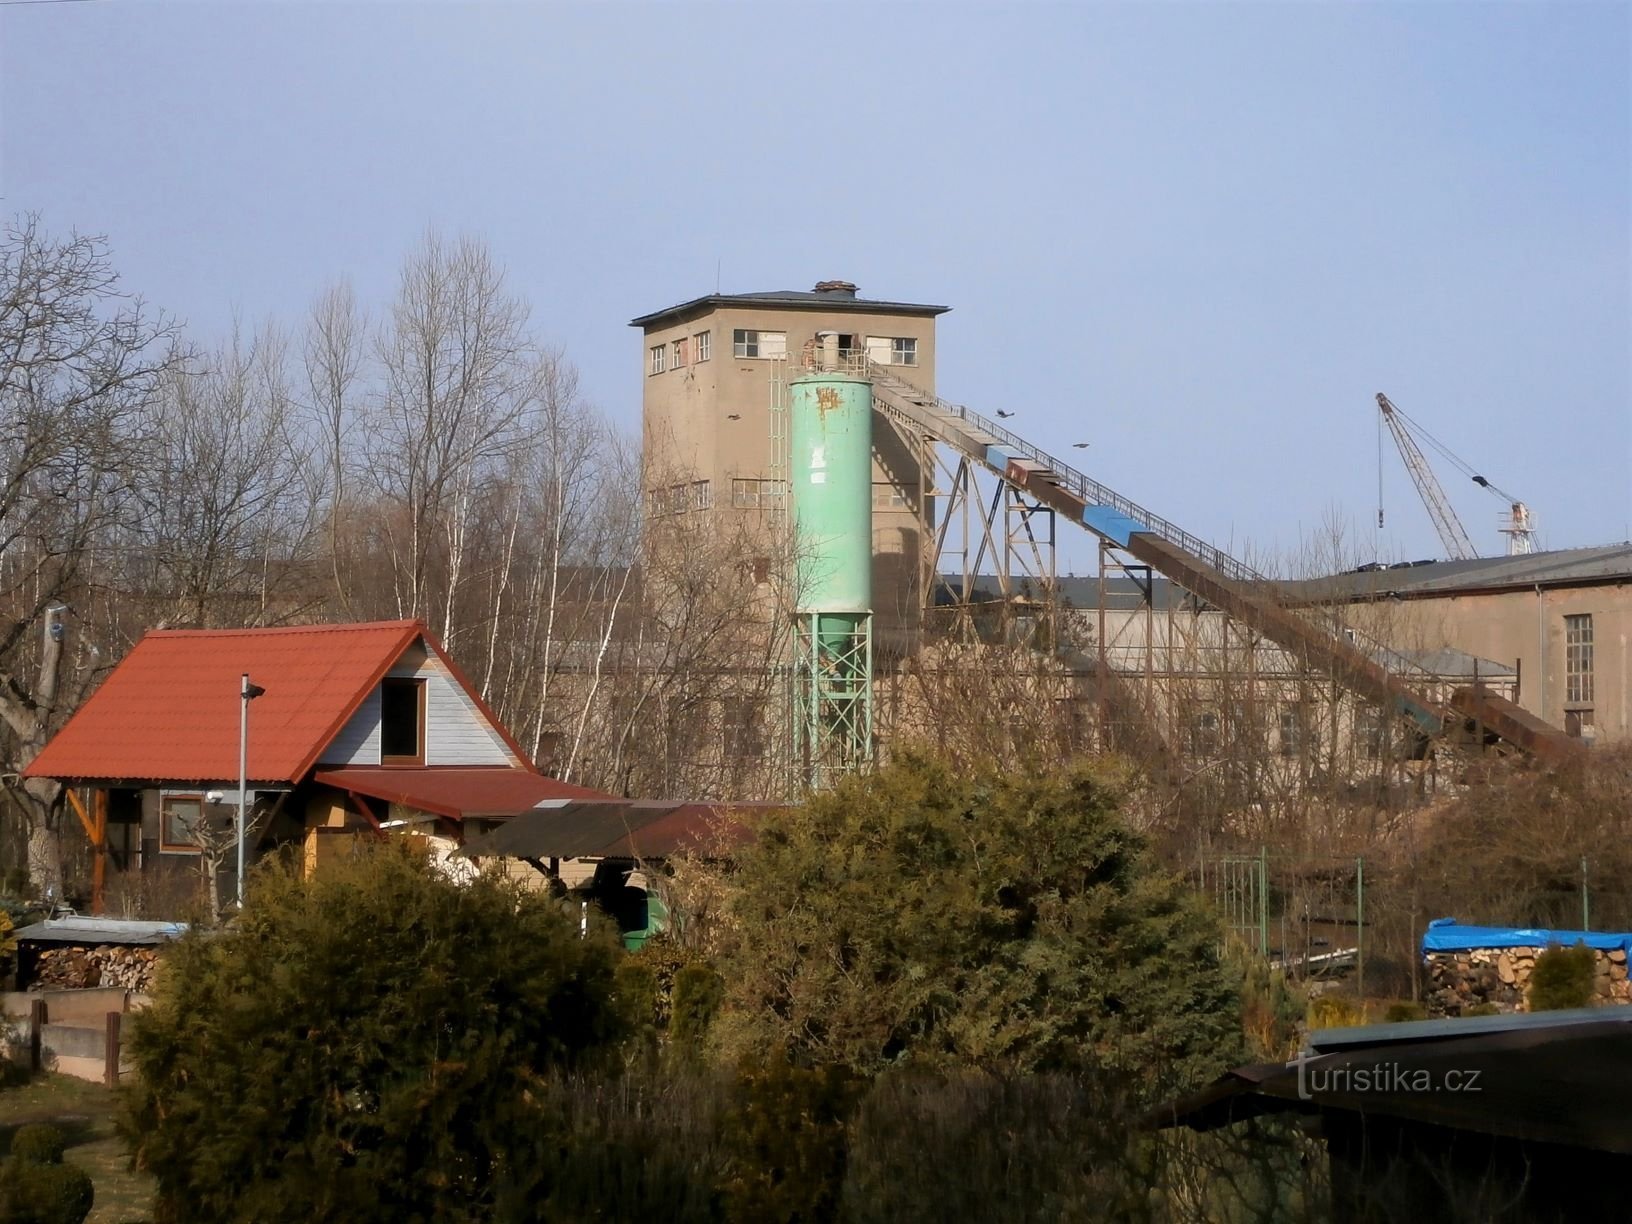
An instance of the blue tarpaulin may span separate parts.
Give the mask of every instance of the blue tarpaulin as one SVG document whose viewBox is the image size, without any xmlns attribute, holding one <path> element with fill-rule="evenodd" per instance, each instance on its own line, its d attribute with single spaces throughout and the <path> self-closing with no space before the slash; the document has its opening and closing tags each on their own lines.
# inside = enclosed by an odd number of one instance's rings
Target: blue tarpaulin
<svg viewBox="0 0 1632 1224">
<path fill-rule="evenodd" d="M 1582 942 L 1591 948 L 1608 951 L 1618 949 L 1632 953 L 1632 933 L 1478 926 L 1460 924 L 1453 917 L 1431 920 L 1422 940 L 1423 953 L 1518 947 L 1545 947 L 1554 943 L 1566 947 Z"/>
</svg>

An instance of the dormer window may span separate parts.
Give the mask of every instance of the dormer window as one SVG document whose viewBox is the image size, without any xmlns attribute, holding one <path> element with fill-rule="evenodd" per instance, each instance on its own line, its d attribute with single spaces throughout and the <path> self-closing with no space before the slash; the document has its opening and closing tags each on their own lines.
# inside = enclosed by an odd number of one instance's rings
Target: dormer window
<svg viewBox="0 0 1632 1224">
<path fill-rule="evenodd" d="M 381 684 L 381 765 L 425 765 L 425 683 L 423 679 L 407 678 L 385 678 Z"/>
</svg>

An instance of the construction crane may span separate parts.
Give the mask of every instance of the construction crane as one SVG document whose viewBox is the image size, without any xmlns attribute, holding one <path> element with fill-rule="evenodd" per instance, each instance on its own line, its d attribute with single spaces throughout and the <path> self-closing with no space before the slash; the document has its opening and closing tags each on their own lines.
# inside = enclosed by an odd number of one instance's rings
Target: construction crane
<svg viewBox="0 0 1632 1224">
<path fill-rule="evenodd" d="M 1536 551 L 1533 516 L 1525 503 L 1500 489 L 1455 454 L 1379 392 L 1375 397 L 1383 419 L 1451 560 L 1469 560 L 1479 555 L 1416 440 L 1418 436 L 1478 486 L 1502 500 L 1509 511 L 1499 530 L 1508 537 L 1507 555 L 1527 554 Z M 1382 528 L 1384 512 L 1379 497 L 1378 526 Z"/>
</svg>

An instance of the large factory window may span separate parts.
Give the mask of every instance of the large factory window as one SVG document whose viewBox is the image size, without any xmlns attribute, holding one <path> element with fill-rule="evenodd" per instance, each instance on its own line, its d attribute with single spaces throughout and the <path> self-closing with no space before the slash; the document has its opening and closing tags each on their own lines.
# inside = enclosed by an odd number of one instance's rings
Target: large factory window
<svg viewBox="0 0 1632 1224">
<path fill-rule="evenodd" d="M 1566 635 L 1566 703 L 1591 704 L 1594 699 L 1593 667 L 1594 663 L 1593 624 L 1591 613 L 1564 616 Z"/>
<path fill-rule="evenodd" d="M 711 482 L 707 480 L 691 482 L 691 510 L 702 511 L 711 509 Z"/>
<path fill-rule="evenodd" d="M 706 330 L 695 334 L 695 352 L 694 361 L 698 363 L 709 361 L 711 357 L 711 332 Z"/>
<path fill-rule="evenodd" d="M 760 331 L 748 329 L 734 329 L 733 336 L 734 355 L 738 358 L 781 358 L 786 356 L 786 333 Z"/>
<path fill-rule="evenodd" d="M 683 337 L 673 341 L 673 351 L 672 368 L 679 369 L 684 367 L 687 363 L 687 339 Z"/>
<path fill-rule="evenodd" d="M 650 348 L 650 361 L 649 374 L 654 375 L 662 373 L 665 368 L 665 357 L 666 345 L 660 344 Z"/>
<path fill-rule="evenodd" d="M 753 697 L 733 696 L 722 699 L 722 750 L 726 761 L 757 759 L 764 755 L 765 739 L 756 701 Z"/>
</svg>

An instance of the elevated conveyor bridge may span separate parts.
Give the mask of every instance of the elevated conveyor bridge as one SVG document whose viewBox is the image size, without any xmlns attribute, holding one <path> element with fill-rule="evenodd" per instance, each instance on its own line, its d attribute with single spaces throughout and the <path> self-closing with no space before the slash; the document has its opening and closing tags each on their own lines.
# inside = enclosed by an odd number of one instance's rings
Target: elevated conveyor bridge
<svg viewBox="0 0 1632 1224">
<path fill-rule="evenodd" d="M 883 367 L 861 357 L 860 362 L 873 384 L 875 408 L 915 435 L 945 445 L 1052 510 L 1121 549 L 1290 653 L 1301 663 L 1383 709 L 1407 718 L 1427 736 L 1439 736 L 1454 727 L 1470 726 L 1545 760 L 1571 759 L 1583 750 L 1579 742 L 1500 696 L 1480 688 L 1459 688 L 1446 706 L 1424 695 L 1436 678 L 1404 656 L 1349 629 L 1337 635 L 1281 601 L 1274 582 L 1233 557 L 1089 477 L 980 414 L 920 390 Z"/>
</svg>

